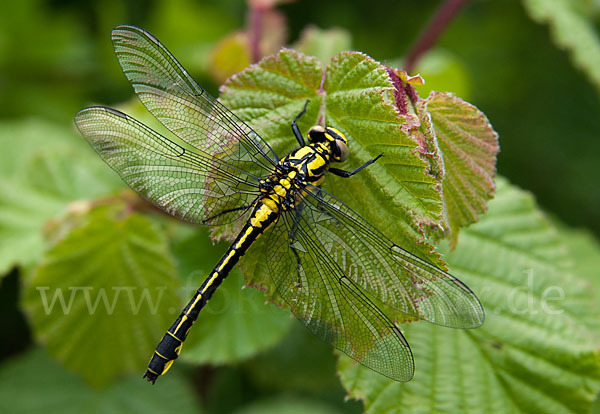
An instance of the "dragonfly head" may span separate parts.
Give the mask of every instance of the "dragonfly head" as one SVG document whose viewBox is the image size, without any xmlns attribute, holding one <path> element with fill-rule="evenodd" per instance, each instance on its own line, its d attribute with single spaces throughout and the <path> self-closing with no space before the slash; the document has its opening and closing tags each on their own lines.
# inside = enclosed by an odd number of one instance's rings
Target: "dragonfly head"
<svg viewBox="0 0 600 414">
<path fill-rule="evenodd" d="M 329 143 L 332 153 L 334 162 L 342 162 L 346 160 L 349 152 L 348 147 L 348 142 L 343 133 L 336 129 L 331 127 L 323 127 L 319 125 L 311 127 L 308 133 L 308 139 L 310 143 L 322 142 Z"/>
</svg>

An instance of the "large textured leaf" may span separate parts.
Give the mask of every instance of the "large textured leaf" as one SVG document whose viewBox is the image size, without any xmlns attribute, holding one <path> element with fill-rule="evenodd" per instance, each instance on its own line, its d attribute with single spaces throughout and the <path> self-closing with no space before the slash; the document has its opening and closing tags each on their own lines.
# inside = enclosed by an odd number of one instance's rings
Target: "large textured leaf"
<svg viewBox="0 0 600 414">
<path fill-rule="evenodd" d="M 424 243 L 428 227 L 438 228 L 442 219 L 442 186 L 438 175 L 432 174 L 430 164 L 420 157 L 418 143 L 408 132 L 418 124 L 418 119 L 397 106 L 397 90 L 388 69 L 363 54 L 346 52 L 338 54 L 324 71 L 315 59 L 286 50 L 266 59 L 237 75 L 224 85 L 221 96 L 223 103 L 247 121 L 283 155 L 299 145 L 290 133 L 290 123 L 309 99 L 307 111 L 299 121 L 300 130 L 306 131 L 314 123 L 326 124 L 342 131 L 348 137 L 351 154 L 349 161 L 342 166 L 350 171 L 384 152 L 383 158 L 348 181 L 331 175 L 324 186 L 357 210 L 362 215 L 405 248 L 433 261 L 438 261 L 429 244 Z M 262 239 L 243 261 L 248 283 L 271 287 L 266 255 L 270 248 Z M 420 79 L 405 77 L 407 81 L 415 82 Z M 280 298 L 274 297 L 275 302 L 281 303 Z"/>
<path fill-rule="evenodd" d="M 541 23 L 547 23 L 550 27 L 553 39 L 558 46 L 567 49 L 571 54 L 572 59 L 575 65 L 582 70 L 600 92 L 600 38 L 593 18 L 592 5 L 582 0 L 523 0 L 524 7 L 533 19 Z"/>
<path fill-rule="evenodd" d="M 124 372 L 142 373 L 157 340 L 179 310 L 176 295 L 177 280 L 174 276 L 175 268 L 164 237 L 149 220 L 137 215 L 131 215 L 123 219 L 114 218 L 103 209 L 93 211 L 87 224 L 72 231 L 46 254 L 41 264 L 27 281 L 24 291 L 23 306 L 29 318 L 36 338 L 44 344 L 51 355 L 71 370 L 78 372 L 91 384 L 97 386 L 105 384 Z M 172 311 L 170 316 L 165 310 Z"/>
<path fill-rule="evenodd" d="M 3 149 L 0 156 L 0 237 L 4 241 L 0 245 L 0 277 L 13 265 L 30 264 L 40 257 L 45 247 L 42 230 L 47 221 L 68 210 L 68 202 L 100 196 L 121 185 L 117 180 L 95 155 L 90 151 L 72 129 L 46 121 L 32 120 L 0 124 L 0 143 Z"/>
<path fill-rule="evenodd" d="M 585 319 L 589 325 L 600 337 L 600 320 L 598 316 L 600 313 L 600 279 L 599 275 L 600 259 L 600 244 L 596 238 L 589 231 L 582 229 L 568 229 L 563 226 L 560 229 L 560 235 L 564 242 L 567 246 L 572 260 L 565 263 L 566 270 L 573 272 L 589 283 L 589 289 L 593 296 L 597 311 Z"/>
<path fill-rule="evenodd" d="M 483 113 L 470 104 L 449 93 L 432 92 L 420 106 L 422 119 L 426 124 L 431 123 L 430 131 L 433 135 L 443 159 L 443 181 L 444 213 L 450 236 L 452 247 L 456 246 L 459 229 L 477 221 L 479 215 L 485 211 L 487 201 L 492 198 L 495 188 L 493 179 L 495 174 L 496 156 L 499 150 L 498 136 Z"/>
<path fill-rule="evenodd" d="M 239 270 L 234 269 L 202 311 L 185 344 L 181 358 L 189 362 L 214 364 L 233 363 L 246 359 L 276 344 L 287 332 L 292 320 L 287 312 L 265 302 L 264 294 L 254 289 L 243 289 L 243 279 Z M 184 299 L 186 303 L 210 272 L 212 268 L 219 260 L 225 249 L 224 245 L 212 246 L 206 231 L 199 231 L 178 241 L 174 247 L 174 253 L 179 264 L 179 272 L 184 282 Z"/>
<path fill-rule="evenodd" d="M 414 380 L 407 384 L 393 383 L 345 359 L 340 363 L 343 383 L 354 397 L 364 399 L 367 412 L 529 412 L 576 413 L 588 411 L 600 386 L 600 341 L 588 328 L 584 320 L 597 313 L 587 285 L 565 271 L 563 263 L 570 258 L 556 231 L 537 209 L 531 197 L 502 180 L 498 180 L 498 193 L 479 222 L 461 232 L 458 248 L 446 256 L 450 269 L 477 293 L 487 311 L 486 323 L 477 330 L 455 330 L 437 327 L 423 322 L 403 326 L 414 353 L 416 369 Z"/>
<path fill-rule="evenodd" d="M 18 264 L 29 264 L 43 253 L 45 246 L 41 231 L 46 221 L 62 211 L 65 204 L 55 198 L 29 188 L 25 182 L 16 180 L 10 180 L 0 177 L 0 191 L 2 195 L 0 199 L 0 237 L 3 241 L 0 245 L 0 277 L 4 276 L 11 267 Z"/>
<path fill-rule="evenodd" d="M 199 407 L 192 390 L 182 377 L 175 373 L 162 380 L 160 393 L 150 387 L 135 374 L 118 380 L 103 389 L 93 389 L 76 375 L 66 370 L 54 361 L 42 349 L 34 349 L 14 360 L 6 362 L 0 369 L 0 411 L 4 413 L 46 413 L 75 414 L 87 412 L 92 413 L 124 413 L 128 412 L 163 413 L 168 411 L 180 413 L 198 413 Z"/>
</svg>

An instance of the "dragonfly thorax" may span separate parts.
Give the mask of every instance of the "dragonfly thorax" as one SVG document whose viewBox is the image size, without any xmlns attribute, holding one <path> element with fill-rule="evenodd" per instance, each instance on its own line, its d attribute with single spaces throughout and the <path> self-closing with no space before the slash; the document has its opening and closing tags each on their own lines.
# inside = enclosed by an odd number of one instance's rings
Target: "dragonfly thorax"
<svg viewBox="0 0 600 414">
<path fill-rule="evenodd" d="M 293 179 L 300 184 L 310 183 L 316 186 L 320 185 L 323 181 L 325 172 L 329 169 L 330 163 L 334 161 L 334 157 L 332 148 L 333 144 L 329 142 L 316 142 L 305 146 L 291 153 L 282 159 L 279 166 L 284 173 L 294 175 Z"/>
<path fill-rule="evenodd" d="M 260 183 L 260 188 L 265 197 L 271 198 L 274 202 L 284 210 L 294 208 L 303 196 L 303 191 L 308 184 L 316 186 L 321 185 L 325 178 L 324 174 L 328 171 L 330 163 L 337 161 L 334 152 L 335 140 L 319 140 L 290 153 L 279 162 L 271 174 Z"/>
</svg>

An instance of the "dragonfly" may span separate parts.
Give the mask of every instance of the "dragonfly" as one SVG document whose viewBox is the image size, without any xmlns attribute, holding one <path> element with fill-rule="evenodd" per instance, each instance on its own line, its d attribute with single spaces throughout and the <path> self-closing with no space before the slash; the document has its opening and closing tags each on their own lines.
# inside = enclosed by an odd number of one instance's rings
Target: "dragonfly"
<svg viewBox="0 0 600 414">
<path fill-rule="evenodd" d="M 165 212 L 185 221 L 206 226 L 236 225 L 241 228 L 237 237 L 157 345 L 144 375 L 152 383 L 168 371 L 179 355 L 189 331 L 200 312 L 232 269 L 259 237 L 264 238 L 270 282 L 294 315 L 314 334 L 366 367 L 396 381 L 408 381 L 414 376 L 414 359 L 408 343 L 399 327 L 380 308 L 390 309 L 411 318 L 454 328 L 476 328 L 484 322 L 484 311 L 474 292 L 452 275 L 400 247 L 348 206 L 320 186 L 329 174 L 346 180 L 378 160 L 379 156 L 349 172 L 330 165 L 344 162 L 349 154 L 349 143 L 345 134 L 332 126 L 316 125 L 309 129 L 305 140 L 296 122 L 306 111 L 308 100 L 291 123 L 291 130 L 299 147 L 281 158 L 263 138 L 198 84 L 162 43 L 144 29 L 122 24 L 112 30 L 113 47 L 122 69 L 143 104 L 179 141 L 167 138 L 120 111 L 104 106 L 85 107 L 75 115 L 75 125 L 97 154 L 138 194 Z"/>
</svg>

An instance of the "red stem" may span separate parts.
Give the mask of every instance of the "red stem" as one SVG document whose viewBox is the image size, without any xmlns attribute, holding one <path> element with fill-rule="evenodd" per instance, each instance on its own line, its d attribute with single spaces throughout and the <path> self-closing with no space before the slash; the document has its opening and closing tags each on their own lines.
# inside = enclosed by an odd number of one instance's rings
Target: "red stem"
<svg viewBox="0 0 600 414">
<path fill-rule="evenodd" d="M 251 58 L 253 63 L 255 63 L 259 61 L 261 57 L 260 46 L 260 41 L 262 33 L 262 27 L 263 19 L 265 8 L 261 6 L 254 5 L 250 1 L 249 33 L 249 38 Z"/>
<path fill-rule="evenodd" d="M 466 4 L 470 0 L 446 0 L 437 10 L 407 55 L 405 66 L 405 70 L 410 73 L 414 68 L 421 57 L 425 53 L 434 45 L 443 31 L 457 14 Z"/>
</svg>

